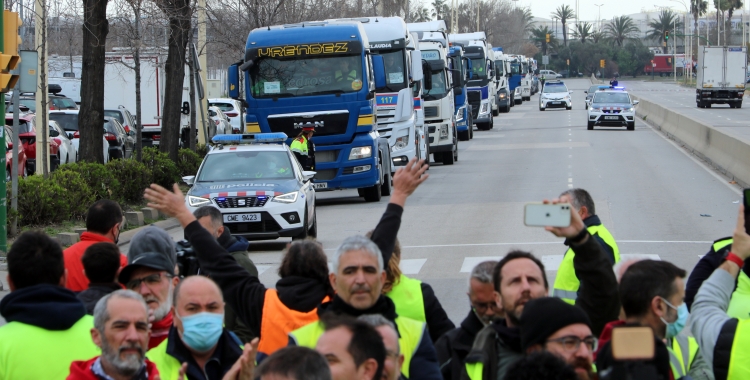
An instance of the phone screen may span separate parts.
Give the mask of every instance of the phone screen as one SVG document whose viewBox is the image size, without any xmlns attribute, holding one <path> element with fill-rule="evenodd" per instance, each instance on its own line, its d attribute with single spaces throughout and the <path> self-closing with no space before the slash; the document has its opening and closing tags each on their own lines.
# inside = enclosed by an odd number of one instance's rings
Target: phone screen
<svg viewBox="0 0 750 380">
<path fill-rule="evenodd" d="M 744 211 L 745 225 L 745 229 L 748 234 L 750 234 L 750 188 L 748 188 L 743 190 Z"/>
</svg>

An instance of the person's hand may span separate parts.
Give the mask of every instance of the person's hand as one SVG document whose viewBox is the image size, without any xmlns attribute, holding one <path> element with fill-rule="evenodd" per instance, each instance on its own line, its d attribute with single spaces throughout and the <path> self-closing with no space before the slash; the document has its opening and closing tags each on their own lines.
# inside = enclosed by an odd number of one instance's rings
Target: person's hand
<svg viewBox="0 0 750 380">
<path fill-rule="evenodd" d="M 178 375 L 177 380 L 184 380 L 186 376 L 187 368 L 188 364 L 189 363 L 186 362 L 182 363 L 178 371 Z M 157 380 L 161 380 L 160 376 L 155 379 Z"/>
<path fill-rule="evenodd" d="M 732 252 L 744 260 L 750 257 L 750 236 L 745 230 L 744 205 L 740 205 L 736 227 L 733 235 Z"/>
<path fill-rule="evenodd" d="M 425 164 L 424 160 L 420 160 L 417 162 L 416 158 L 412 158 L 407 164 L 406 166 L 397 170 L 393 177 L 393 191 L 390 199 L 390 203 L 398 204 L 403 207 L 405 204 L 406 198 L 414 192 L 418 186 L 424 182 L 430 175 L 425 173 L 429 166 Z"/>
<path fill-rule="evenodd" d="M 582 220 L 576 209 L 571 205 L 570 209 L 571 215 L 570 225 L 566 227 L 545 227 L 545 230 L 550 232 L 559 237 L 572 238 L 578 235 L 585 229 L 585 225 Z M 547 200 L 542 201 L 545 204 L 558 204 L 563 202 L 559 199 Z"/>
<path fill-rule="evenodd" d="M 255 364 L 259 339 L 255 338 L 250 343 L 246 343 L 242 354 L 226 374 L 224 375 L 223 380 L 253 380 L 255 367 Z"/>
<path fill-rule="evenodd" d="M 145 189 L 144 198 L 149 201 L 147 206 L 158 210 L 169 216 L 177 218 L 184 227 L 196 219 L 186 206 L 182 192 L 177 184 L 173 184 L 173 191 L 170 191 L 159 185 L 151 183 L 150 187 Z"/>
</svg>

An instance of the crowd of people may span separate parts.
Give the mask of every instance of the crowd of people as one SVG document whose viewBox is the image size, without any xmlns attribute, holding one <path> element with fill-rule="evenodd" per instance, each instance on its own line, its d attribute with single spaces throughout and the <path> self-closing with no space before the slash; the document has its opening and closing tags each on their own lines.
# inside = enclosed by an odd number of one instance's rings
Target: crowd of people
<svg viewBox="0 0 750 380">
<path fill-rule="evenodd" d="M 474 267 L 467 280 L 467 317 L 455 327 L 429 285 L 401 273 L 398 234 L 407 198 L 428 178 L 426 165 L 414 160 L 395 174 L 390 202 L 376 227 L 365 236 L 348 236 L 330 257 L 316 240 L 295 241 L 287 247 L 278 270 L 280 280 L 270 289 L 259 281 L 257 268 L 248 256 L 248 241 L 230 235 L 217 211 L 208 207 L 189 212 L 179 188 L 166 189 L 154 184 L 144 192 L 150 206 L 179 220 L 200 264 L 200 275 L 186 276 L 180 273 L 175 244 L 166 231 L 150 225 L 133 236 L 126 256 L 117 247 L 124 214 L 117 203 L 101 199 L 90 207 L 81 241 L 63 251 L 53 239 L 39 231 L 24 232 L 13 243 L 7 255 L 9 294 L 0 301 L 0 314 L 8 323 L 0 328 L 0 379 L 140 380 L 173 379 L 453 380 L 696 379 L 750 379 L 750 264 L 750 241 L 741 206 L 733 236 L 717 240 L 691 273 L 668 262 L 643 259 L 622 262 L 615 239 L 597 218 L 592 197 L 583 189 L 570 189 L 548 203 L 570 203 L 571 223 L 565 227 L 545 227 L 548 232 L 565 239 L 565 256 L 554 284 L 550 287 L 543 262 L 529 251 L 511 250 L 498 261 L 484 261 Z"/>
</svg>

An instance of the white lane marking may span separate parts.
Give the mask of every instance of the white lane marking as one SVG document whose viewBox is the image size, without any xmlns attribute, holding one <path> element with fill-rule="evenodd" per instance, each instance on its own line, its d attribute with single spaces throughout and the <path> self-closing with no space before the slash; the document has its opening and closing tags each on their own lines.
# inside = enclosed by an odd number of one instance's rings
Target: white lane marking
<svg viewBox="0 0 750 380">
<path fill-rule="evenodd" d="M 423 248 L 465 247 L 488 246 L 513 246 L 536 245 L 554 245 L 552 244 L 562 245 L 562 239 L 561 241 L 545 242 L 507 242 L 485 243 L 446 244 L 424 245 L 402 246 L 402 249 Z M 648 240 L 615 240 L 619 244 L 626 244 L 630 243 L 639 244 L 709 244 L 714 242 L 712 241 L 670 241 Z M 334 251 L 337 249 L 333 248 L 334 249 L 326 249 L 326 251 Z"/>
<path fill-rule="evenodd" d="M 267 270 L 273 266 L 271 265 L 256 265 L 257 271 L 258 269 L 258 275 L 260 276 L 262 274 Z"/>
<path fill-rule="evenodd" d="M 400 261 L 399 266 L 403 274 L 418 274 L 425 263 L 428 259 L 404 259 Z"/>
<path fill-rule="evenodd" d="M 493 260 L 494 261 L 498 261 L 502 259 L 502 256 L 484 256 L 480 257 L 465 257 L 460 271 L 462 273 L 467 273 L 472 271 L 475 266 L 482 262 L 487 261 Z"/>
</svg>

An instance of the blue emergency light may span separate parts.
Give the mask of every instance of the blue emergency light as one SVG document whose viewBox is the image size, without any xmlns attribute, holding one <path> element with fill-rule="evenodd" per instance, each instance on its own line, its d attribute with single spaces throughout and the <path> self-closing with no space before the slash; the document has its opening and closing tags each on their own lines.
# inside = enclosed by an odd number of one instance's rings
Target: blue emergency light
<svg viewBox="0 0 750 380">
<path fill-rule="evenodd" d="M 213 137 L 212 142 L 216 144 L 231 145 L 250 144 L 273 143 L 282 143 L 286 141 L 288 137 L 284 132 L 277 132 L 275 133 L 238 134 L 220 134 Z"/>
</svg>

